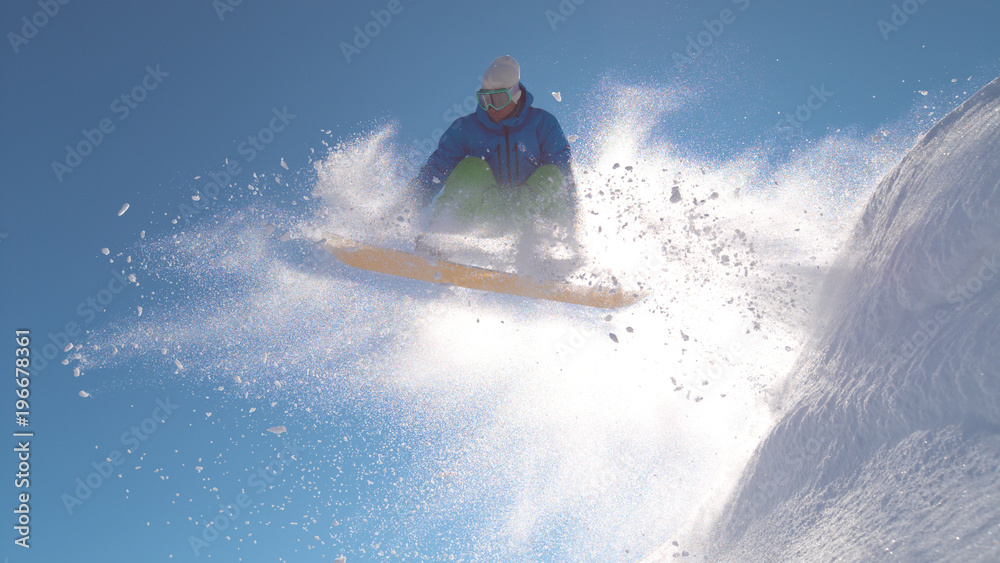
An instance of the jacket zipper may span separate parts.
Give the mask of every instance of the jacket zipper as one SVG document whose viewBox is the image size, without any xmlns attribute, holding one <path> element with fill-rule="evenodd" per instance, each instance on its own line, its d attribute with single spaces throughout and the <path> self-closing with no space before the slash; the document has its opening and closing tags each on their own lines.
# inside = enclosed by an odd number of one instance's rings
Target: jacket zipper
<svg viewBox="0 0 1000 563">
<path fill-rule="evenodd" d="M 515 177 L 520 178 L 519 171 L 519 156 L 518 145 L 515 141 L 514 146 L 515 168 Z"/>
<path fill-rule="evenodd" d="M 504 126 L 505 140 L 506 157 L 507 173 L 507 188 L 513 185 L 511 178 L 510 155 L 509 134 L 509 130 L 507 126 Z"/>
<path fill-rule="evenodd" d="M 503 186 L 503 168 L 501 160 L 501 145 L 498 143 L 496 150 L 497 162 L 498 186 Z"/>
</svg>

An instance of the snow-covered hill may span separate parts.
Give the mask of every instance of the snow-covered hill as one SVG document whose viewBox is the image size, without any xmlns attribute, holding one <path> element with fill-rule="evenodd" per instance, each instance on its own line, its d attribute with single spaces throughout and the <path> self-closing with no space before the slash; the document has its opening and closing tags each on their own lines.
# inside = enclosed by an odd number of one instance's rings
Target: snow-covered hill
<svg viewBox="0 0 1000 563">
<path fill-rule="evenodd" d="M 893 560 L 1000 561 L 1000 205 L 1000 82 L 998 78 L 933 127 L 876 189 L 841 261 L 840 275 L 828 283 L 829 320 L 802 355 L 788 384 L 796 395 L 754 455 L 705 549 L 710 560 L 768 561 Z"/>
</svg>

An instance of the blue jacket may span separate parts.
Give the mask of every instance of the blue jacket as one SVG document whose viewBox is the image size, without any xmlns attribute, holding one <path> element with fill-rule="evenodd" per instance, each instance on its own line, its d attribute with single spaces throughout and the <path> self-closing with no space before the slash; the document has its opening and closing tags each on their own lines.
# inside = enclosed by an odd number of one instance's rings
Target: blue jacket
<svg viewBox="0 0 1000 563">
<path fill-rule="evenodd" d="M 523 184 L 538 167 L 545 164 L 554 164 L 561 170 L 570 194 L 575 195 L 575 187 L 570 164 L 571 158 L 569 145 L 556 118 L 547 111 L 532 107 L 533 95 L 522 85 L 523 95 L 519 103 L 524 104 L 515 114 L 497 123 L 491 121 L 486 110 L 478 106 L 476 112 L 456 119 L 440 139 L 438 147 L 413 181 L 425 205 L 444 187 L 444 182 L 461 160 L 468 156 L 483 157 L 489 165 L 499 186 L 514 186 Z M 435 176 L 440 182 L 434 182 Z"/>
</svg>

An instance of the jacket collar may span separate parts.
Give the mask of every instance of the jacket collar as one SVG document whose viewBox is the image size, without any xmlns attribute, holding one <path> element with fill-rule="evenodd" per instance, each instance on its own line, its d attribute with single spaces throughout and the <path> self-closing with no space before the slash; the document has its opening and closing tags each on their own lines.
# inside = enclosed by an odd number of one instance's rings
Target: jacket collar
<svg viewBox="0 0 1000 563">
<path fill-rule="evenodd" d="M 498 131 L 502 131 L 505 126 L 510 129 L 516 129 L 522 125 L 526 118 L 528 108 L 532 106 L 533 100 L 533 96 L 522 83 L 521 87 L 523 94 L 522 98 L 523 104 L 515 114 L 499 122 L 494 123 L 489 117 L 487 111 L 477 104 L 476 116 L 480 123 L 488 129 Z"/>
</svg>

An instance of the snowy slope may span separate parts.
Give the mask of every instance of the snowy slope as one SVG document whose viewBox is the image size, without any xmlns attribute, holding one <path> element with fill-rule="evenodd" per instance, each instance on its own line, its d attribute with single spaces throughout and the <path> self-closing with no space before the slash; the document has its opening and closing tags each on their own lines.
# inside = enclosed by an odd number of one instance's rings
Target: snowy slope
<svg viewBox="0 0 1000 563">
<path fill-rule="evenodd" d="M 721 518 L 715 524 L 705 549 L 710 560 L 768 561 L 901 560 L 1000 561 L 1000 327 L 1000 82 L 997 78 L 931 129 L 881 183 L 868 205 L 841 260 L 843 275 L 828 283 L 829 321 L 801 356 L 793 374 L 781 419 L 756 451 Z"/>
</svg>

